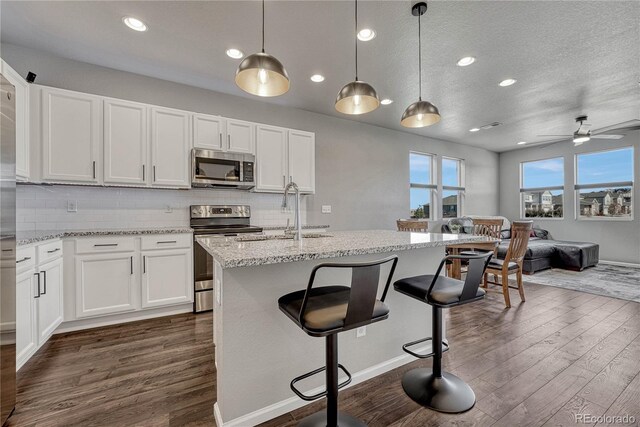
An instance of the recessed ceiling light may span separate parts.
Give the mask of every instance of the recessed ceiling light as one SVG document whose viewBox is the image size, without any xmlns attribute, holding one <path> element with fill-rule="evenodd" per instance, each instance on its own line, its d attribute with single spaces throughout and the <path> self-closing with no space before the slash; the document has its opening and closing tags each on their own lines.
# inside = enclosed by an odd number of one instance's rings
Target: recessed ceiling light
<svg viewBox="0 0 640 427">
<path fill-rule="evenodd" d="M 128 26 L 130 28 L 136 31 L 142 32 L 147 30 L 147 27 L 145 23 L 138 19 L 130 16 L 127 16 L 123 18 L 123 20 L 124 24 Z"/>
<path fill-rule="evenodd" d="M 476 61 L 475 57 L 469 56 L 468 57 L 464 57 L 460 59 L 457 63 L 458 66 L 464 67 L 470 65 Z"/>
<path fill-rule="evenodd" d="M 231 58 L 235 59 L 239 59 L 243 57 L 244 55 L 244 53 L 238 49 L 232 48 L 226 50 L 226 54 Z"/>
<path fill-rule="evenodd" d="M 393 100 L 386 98 L 384 99 L 383 99 L 379 102 L 383 105 L 388 105 L 393 103 Z"/>
<path fill-rule="evenodd" d="M 480 130 L 479 128 L 473 128 L 468 131 L 472 132 L 476 132 Z"/>
<path fill-rule="evenodd" d="M 499 83 L 499 86 L 504 87 L 510 86 L 516 83 L 517 80 L 515 79 L 510 78 L 504 80 Z"/>
<path fill-rule="evenodd" d="M 310 78 L 312 81 L 317 83 L 322 82 L 326 79 L 325 78 L 323 75 L 317 74 L 315 74 L 310 77 Z"/>
<path fill-rule="evenodd" d="M 369 41 L 375 38 L 376 34 L 374 30 L 368 28 L 364 28 L 358 32 L 357 36 L 360 41 Z"/>
<path fill-rule="evenodd" d="M 524 145 L 528 142 L 525 141 L 521 141 L 516 144 L 518 145 Z"/>
</svg>

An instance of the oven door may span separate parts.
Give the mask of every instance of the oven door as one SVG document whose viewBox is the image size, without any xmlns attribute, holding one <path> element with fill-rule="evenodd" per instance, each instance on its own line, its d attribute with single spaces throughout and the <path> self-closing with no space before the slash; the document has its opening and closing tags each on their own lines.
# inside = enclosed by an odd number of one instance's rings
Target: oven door
<svg viewBox="0 0 640 427">
<path fill-rule="evenodd" d="M 206 150 L 194 149 L 192 156 L 192 186 L 209 186 L 214 185 L 238 187 L 242 182 L 243 165 L 242 156 L 230 153 L 222 153 L 210 150 Z"/>
</svg>

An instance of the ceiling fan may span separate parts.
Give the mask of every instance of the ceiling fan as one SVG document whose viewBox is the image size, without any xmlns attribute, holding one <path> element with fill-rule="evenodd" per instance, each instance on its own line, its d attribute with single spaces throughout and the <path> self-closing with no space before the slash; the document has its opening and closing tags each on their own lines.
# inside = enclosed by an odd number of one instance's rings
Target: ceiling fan
<svg viewBox="0 0 640 427">
<path fill-rule="evenodd" d="M 624 138 L 624 135 L 618 134 L 604 134 L 603 132 L 614 130 L 633 130 L 639 128 L 639 126 L 617 127 L 618 128 L 600 130 L 592 134 L 591 129 L 592 124 L 586 123 L 587 117 L 588 116 L 585 115 L 576 117 L 575 121 L 579 124 L 578 129 L 571 135 L 536 135 L 539 137 L 564 138 L 571 138 L 575 146 L 579 146 L 593 138 L 594 139 L 610 139 L 612 140 Z M 543 143 L 550 142 L 557 142 L 555 141 L 546 141 Z"/>
</svg>

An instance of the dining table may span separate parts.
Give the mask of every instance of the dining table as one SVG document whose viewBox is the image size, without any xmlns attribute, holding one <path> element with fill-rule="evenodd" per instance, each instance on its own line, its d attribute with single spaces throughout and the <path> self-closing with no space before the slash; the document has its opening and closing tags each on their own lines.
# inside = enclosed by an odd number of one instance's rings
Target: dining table
<svg viewBox="0 0 640 427">
<path fill-rule="evenodd" d="M 449 255 L 459 255 L 463 251 L 475 250 L 488 251 L 493 251 L 499 244 L 501 240 L 496 238 L 491 238 L 489 237 L 485 240 L 481 241 L 464 243 L 447 245 L 446 250 Z M 461 279 L 462 272 L 460 259 L 453 259 L 449 271 L 449 277 L 457 279 Z"/>
</svg>

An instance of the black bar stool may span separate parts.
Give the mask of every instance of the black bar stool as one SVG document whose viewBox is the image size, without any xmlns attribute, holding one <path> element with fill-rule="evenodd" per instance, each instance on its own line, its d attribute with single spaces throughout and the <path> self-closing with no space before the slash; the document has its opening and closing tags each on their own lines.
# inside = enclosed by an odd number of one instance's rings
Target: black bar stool
<svg viewBox="0 0 640 427">
<path fill-rule="evenodd" d="M 362 263 L 327 263 L 316 266 L 312 271 L 306 290 L 297 291 L 283 296 L 278 300 L 279 308 L 307 334 L 316 337 L 326 337 L 326 366 L 320 368 L 293 379 L 290 384 L 291 390 L 303 400 L 310 401 L 326 396 L 327 400 L 326 412 L 318 412 L 307 417 L 300 422 L 299 426 L 308 427 L 344 427 L 367 426 L 363 422 L 346 414 L 338 413 L 338 390 L 351 382 L 351 375 L 338 361 L 338 333 L 356 328 L 388 318 L 389 310 L 384 302 L 398 259 L 396 255 L 384 259 Z M 351 287 L 335 285 L 312 288 L 318 270 L 325 268 L 347 268 L 352 270 Z M 326 391 L 311 396 L 303 394 L 294 385 L 299 381 L 312 376 L 326 370 Z M 389 272 L 381 298 L 377 299 L 378 285 L 380 281 L 380 267 L 388 263 L 392 263 Z M 339 368 L 347 375 L 347 379 L 338 385 L 338 372 Z"/>
<path fill-rule="evenodd" d="M 471 409 L 475 403 L 475 395 L 472 389 L 461 379 L 450 373 L 442 371 L 442 354 L 450 348 L 442 339 L 442 309 L 477 301 L 484 298 L 485 291 L 479 287 L 493 252 L 470 255 L 449 255 L 442 260 L 435 275 L 422 275 L 399 280 L 394 283 L 395 290 L 432 306 L 432 337 L 411 342 L 403 346 L 404 351 L 418 358 L 426 358 L 433 357 L 433 369 L 421 368 L 411 370 L 403 376 L 402 385 L 406 394 L 419 404 L 440 412 L 451 413 L 460 413 Z M 439 275 L 446 262 L 453 259 L 468 260 L 468 268 L 465 282 Z M 409 347 L 428 341 L 432 341 L 432 352 L 427 354 L 419 354 L 410 350 Z"/>
</svg>

